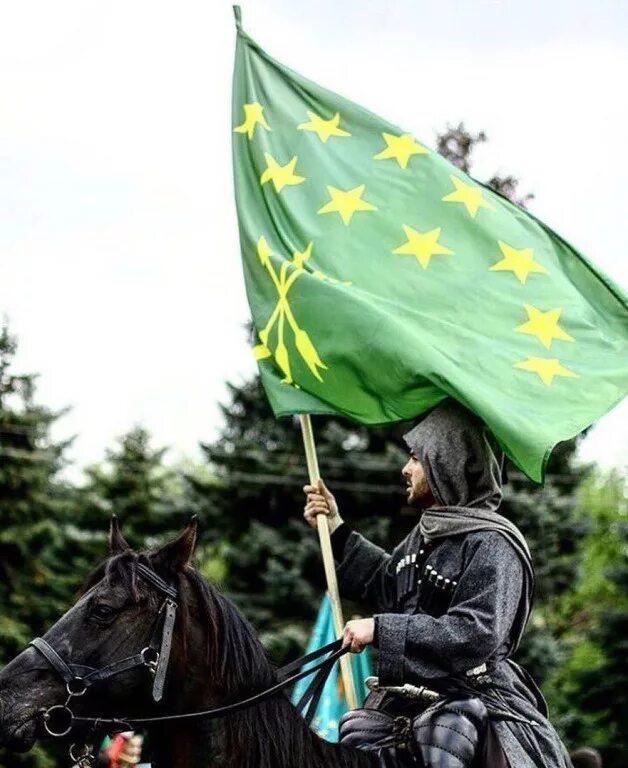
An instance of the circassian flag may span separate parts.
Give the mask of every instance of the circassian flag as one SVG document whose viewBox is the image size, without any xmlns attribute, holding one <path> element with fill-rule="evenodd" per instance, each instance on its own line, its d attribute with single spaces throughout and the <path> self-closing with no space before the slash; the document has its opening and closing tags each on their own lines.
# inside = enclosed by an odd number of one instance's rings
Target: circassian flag
<svg viewBox="0 0 628 768">
<path fill-rule="evenodd" d="M 236 200 L 246 289 L 258 340 L 255 350 L 262 381 L 275 414 L 336 413 L 364 424 L 379 424 L 414 418 L 450 395 L 481 417 L 507 454 L 530 477 L 540 482 L 553 445 L 582 431 L 623 399 L 628 383 L 628 300 L 625 293 L 570 244 L 531 214 L 464 173 L 410 133 L 310 81 L 277 62 L 243 31 L 236 7 L 237 42 L 233 86 L 233 154 Z"/>
</svg>

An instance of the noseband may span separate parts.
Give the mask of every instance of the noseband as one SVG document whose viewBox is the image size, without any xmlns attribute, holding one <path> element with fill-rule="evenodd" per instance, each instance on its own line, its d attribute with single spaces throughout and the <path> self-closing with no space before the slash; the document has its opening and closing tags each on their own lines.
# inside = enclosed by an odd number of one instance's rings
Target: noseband
<svg viewBox="0 0 628 768">
<path fill-rule="evenodd" d="M 39 652 L 65 684 L 68 697 L 63 705 L 54 705 L 42 713 L 45 730 L 53 737 L 62 737 L 67 735 L 72 728 L 75 717 L 69 705 L 72 699 L 83 696 L 92 684 L 104 681 L 124 672 L 137 668 L 147 668 L 153 677 L 152 697 L 155 702 L 159 702 L 162 698 L 169 661 L 176 616 L 178 596 L 176 590 L 154 571 L 142 563 L 137 563 L 136 572 L 159 591 L 164 597 L 151 636 L 149 644 L 140 653 L 127 657 L 101 668 L 97 668 L 65 662 L 54 648 L 44 638 L 36 638 L 29 644 Z"/>
</svg>

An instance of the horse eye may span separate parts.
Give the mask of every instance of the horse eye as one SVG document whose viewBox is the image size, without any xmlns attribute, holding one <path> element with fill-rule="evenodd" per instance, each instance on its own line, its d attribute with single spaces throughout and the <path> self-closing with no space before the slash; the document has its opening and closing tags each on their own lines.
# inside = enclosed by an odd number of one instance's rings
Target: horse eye
<svg viewBox="0 0 628 768">
<path fill-rule="evenodd" d="M 100 619 L 109 619 L 114 615 L 114 611 L 111 606 L 104 604 L 96 604 L 92 609 L 92 615 Z"/>
</svg>

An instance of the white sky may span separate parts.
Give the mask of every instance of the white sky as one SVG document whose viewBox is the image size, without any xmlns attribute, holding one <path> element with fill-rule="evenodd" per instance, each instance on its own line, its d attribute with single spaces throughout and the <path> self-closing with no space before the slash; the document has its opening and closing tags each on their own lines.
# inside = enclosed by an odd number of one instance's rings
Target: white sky
<svg viewBox="0 0 628 768">
<path fill-rule="evenodd" d="M 57 437 L 78 435 L 72 454 L 78 466 L 99 460 L 115 438 L 139 421 L 152 430 L 156 444 L 172 446 L 171 458 L 196 454 L 197 441 L 213 439 L 220 424 L 218 402 L 225 399 L 225 380 L 240 381 L 255 370 L 242 329 L 247 317 L 232 190 L 230 92 L 234 39 L 231 5 L 223 0 L 0 1 L 0 313 L 6 313 L 21 343 L 16 370 L 40 371 L 39 399 L 51 407 L 73 406 L 57 427 Z M 628 2 L 450 0 L 339 1 L 243 0 L 244 28 L 273 55 L 308 77 L 373 110 L 430 144 L 446 123 L 464 120 L 470 129 L 487 131 L 491 141 L 477 153 L 474 175 L 484 179 L 494 171 L 511 172 L 537 197 L 530 208 L 625 287 L 628 281 L 628 154 L 625 137 L 628 120 Z M 626 402 L 597 425 L 585 443 L 582 456 L 606 465 L 626 462 L 628 455 L 628 407 Z"/>
</svg>

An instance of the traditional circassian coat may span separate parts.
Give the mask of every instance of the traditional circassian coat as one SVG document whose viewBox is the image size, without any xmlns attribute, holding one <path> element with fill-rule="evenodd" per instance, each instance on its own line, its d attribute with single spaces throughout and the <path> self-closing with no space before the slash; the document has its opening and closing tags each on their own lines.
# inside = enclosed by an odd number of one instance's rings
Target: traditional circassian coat
<svg viewBox="0 0 628 768">
<path fill-rule="evenodd" d="M 512 768 L 567 768 L 572 765 L 557 734 L 547 718 L 547 708 L 542 695 L 529 674 L 509 658 L 517 648 L 530 612 L 534 578 L 527 544 L 517 528 L 496 512 L 502 499 L 500 466 L 482 423 L 455 402 L 446 400 L 404 437 L 412 453 L 422 462 L 436 505 L 424 512 L 418 525 L 390 555 L 343 524 L 332 537 L 341 594 L 366 603 L 375 616 L 374 646 L 379 649 L 379 685 L 424 685 L 437 690 L 443 683 L 473 687 L 489 711 L 493 728 Z"/>
</svg>

